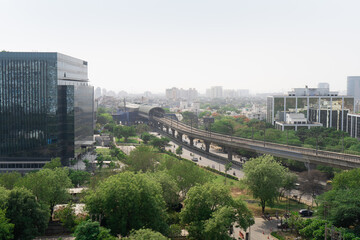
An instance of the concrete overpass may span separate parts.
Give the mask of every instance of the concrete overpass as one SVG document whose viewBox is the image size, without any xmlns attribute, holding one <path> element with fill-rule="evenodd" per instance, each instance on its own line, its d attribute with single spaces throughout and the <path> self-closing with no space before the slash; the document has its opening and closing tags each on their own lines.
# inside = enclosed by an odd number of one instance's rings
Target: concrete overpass
<svg viewBox="0 0 360 240">
<path fill-rule="evenodd" d="M 194 139 L 199 139 L 204 141 L 206 147 L 205 151 L 209 153 L 210 144 L 213 143 L 225 147 L 228 152 L 228 156 L 229 160 L 232 160 L 232 150 L 240 148 L 263 154 L 269 154 L 274 156 L 296 160 L 309 164 L 320 164 L 344 169 L 359 168 L 360 166 L 360 156 L 312 149 L 268 142 L 248 139 L 221 134 L 198 129 L 192 127 L 176 120 L 161 116 L 161 114 L 153 114 L 148 116 L 151 124 L 156 127 L 180 139 L 185 135 L 190 139 L 190 145 L 193 146 Z"/>
</svg>

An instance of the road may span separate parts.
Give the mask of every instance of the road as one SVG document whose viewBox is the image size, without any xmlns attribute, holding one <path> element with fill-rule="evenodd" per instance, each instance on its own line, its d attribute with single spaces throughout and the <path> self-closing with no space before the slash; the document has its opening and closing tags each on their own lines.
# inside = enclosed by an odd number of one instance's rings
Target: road
<svg viewBox="0 0 360 240">
<path fill-rule="evenodd" d="M 191 151 L 183 147 L 183 152 L 180 156 L 186 159 L 191 160 L 194 158 L 198 158 L 197 164 L 201 166 L 207 166 L 213 168 L 222 172 L 225 172 L 225 165 L 222 160 L 215 160 L 210 158 L 212 157 L 208 157 L 204 154 L 194 153 Z M 230 171 L 228 171 L 228 174 L 231 174 L 239 178 L 243 178 L 244 174 L 240 167 L 238 166 L 233 165 Z M 175 153 L 178 146 L 178 144 L 172 141 L 169 142 L 170 146 L 165 148 L 167 149 L 165 150 L 171 150 L 171 152 Z M 151 132 L 151 134 L 159 137 L 159 133 L 155 132 Z M 197 144 L 199 148 L 200 148 L 200 144 Z M 217 154 L 219 154 L 216 152 L 212 152 Z M 226 155 L 227 158 L 227 154 L 222 154 Z"/>
</svg>

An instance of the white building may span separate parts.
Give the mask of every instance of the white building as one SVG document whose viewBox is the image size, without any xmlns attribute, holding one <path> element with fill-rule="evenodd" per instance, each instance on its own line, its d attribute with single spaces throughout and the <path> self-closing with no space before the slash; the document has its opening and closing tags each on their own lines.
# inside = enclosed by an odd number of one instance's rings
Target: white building
<svg viewBox="0 0 360 240">
<path fill-rule="evenodd" d="M 305 128 L 309 129 L 312 127 L 320 127 L 324 126 L 320 123 L 313 122 L 309 122 L 303 113 L 287 113 L 286 116 L 286 120 L 283 122 L 278 121 L 275 123 L 275 127 L 279 130 L 283 131 L 286 130 L 293 130 L 297 131 L 300 128 Z"/>
</svg>

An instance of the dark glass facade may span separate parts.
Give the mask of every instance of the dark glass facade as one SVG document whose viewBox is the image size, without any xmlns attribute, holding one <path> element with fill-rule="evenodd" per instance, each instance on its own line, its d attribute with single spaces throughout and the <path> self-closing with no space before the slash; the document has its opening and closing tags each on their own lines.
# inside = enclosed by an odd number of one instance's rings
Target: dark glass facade
<svg viewBox="0 0 360 240">
<path fill-rule="evenodd" d="M 28 53 L 0 52 L 0 161 L 11 161 L 12 159 L 33 161 L 46 160 L 55 157 L 61 157 L 65 165 L 67 160 L 76 156 L 82 146 L 91 143 L 93 134 L 93 87 L 89 85 L 87 75 L 87 62 L 58 53 Z"/>
</svg>

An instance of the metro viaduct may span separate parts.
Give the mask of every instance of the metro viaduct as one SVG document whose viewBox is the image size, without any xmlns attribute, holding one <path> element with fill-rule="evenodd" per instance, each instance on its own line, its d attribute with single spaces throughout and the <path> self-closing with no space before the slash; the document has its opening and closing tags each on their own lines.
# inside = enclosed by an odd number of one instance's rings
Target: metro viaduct
<svg viewBox="0 0 360 240">
<path fill-rule="evenodd" d="M 345 169 L 360 168 L 360 156 L 312 149 L 306 148 L 273 143 L 230 136 L 202 130 L 194 128 L 170 117 L 164 117 L 164 109 L 157 107 L 147 107 L 145 111 L 141 111 L 143 116 L 144 117 L 148 118 L 150 124 L 171 135 L 178 138 L 181 140 L 183 135 L 185 135 L 189 138 L 191 147 L 194 145 L 194 139 L 204 140 L 205 146 L 205 151 L 209 152 L 211 142 L 212 143 L 225 147 L 228 153 L 228 159 L 232 161 L 232 150 L 241 148 L 243 149 L 262 154 L 269 154 L 278 157 L 296 160 L 309 165 L 307 166 L 318 164 L 330 166 Z"/>
</svg>

